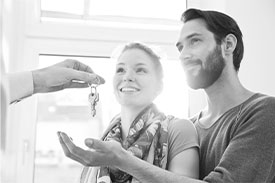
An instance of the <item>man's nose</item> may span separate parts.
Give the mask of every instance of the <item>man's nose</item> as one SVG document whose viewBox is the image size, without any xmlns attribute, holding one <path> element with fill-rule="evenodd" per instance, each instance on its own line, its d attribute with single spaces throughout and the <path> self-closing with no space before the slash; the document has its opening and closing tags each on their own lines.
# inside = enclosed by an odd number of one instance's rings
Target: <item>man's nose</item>
<svg viewBox="0 0 275 183">
<path fill-rule="evenodd" d="M 190 59 L 191 58 L 191 54 L 187 49 L 183 48 L 180 53 L 180 57 L 179 57 L 182 62 L 184 62 Z"/>
</svg>

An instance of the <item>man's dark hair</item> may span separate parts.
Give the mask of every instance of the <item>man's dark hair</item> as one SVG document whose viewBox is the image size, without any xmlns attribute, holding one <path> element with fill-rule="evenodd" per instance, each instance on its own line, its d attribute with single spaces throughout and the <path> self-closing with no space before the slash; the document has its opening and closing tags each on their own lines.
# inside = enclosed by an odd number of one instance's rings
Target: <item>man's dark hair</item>
<svg viewBox="0 0 275 183">
<path fill-rule="evenodd" d="M 214 11 L 207 11 L 195 9 L 187 9 L 182 15 L 181 20 L 185 23 L 191 20 L 196 19 L 202 19 L 206 22 L 206 27 L 209 31 L 213 33 L 217 44 L 221 45 L 222 40 L 229 34 L 233 34 L 237 39 L 237 44 L 235 49 L 233 53 L 233 63 L 236 71 L 238 71 L 240 67 L 241 59 L 242 61 L 244 51 L 244 47 L 242 37 L 242 33 L 239 27 L 234 19 L 227 15 L 220 12 Z"/>
</svg>

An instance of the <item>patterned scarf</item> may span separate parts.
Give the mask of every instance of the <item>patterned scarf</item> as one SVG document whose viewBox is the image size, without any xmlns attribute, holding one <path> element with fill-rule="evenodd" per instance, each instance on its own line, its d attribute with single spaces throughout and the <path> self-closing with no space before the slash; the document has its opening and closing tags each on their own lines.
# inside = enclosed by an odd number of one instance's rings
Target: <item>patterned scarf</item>
<svg viewBox="0 0 275 183">
<path fill-rule="evenodd" d="M 121 119 L 119 115 L 114 118 L 111 123 L 108 129 L 102 139 L 105 141 L 111 140 L 115 140 L 118 142 L 120 142 L 123 148 L 133 155 L 150 163 L 161 168 L 166 169 L 167 162 L 168 144 L 167 145 L 168 136 L 167 129 L 169 121 L 175 117 L 170 116 L 166 116 L 158 111 L 154 104 L 151 104 L 140 113 L 132 123 L 129 130 L 126 140 L 122 141 Z M 109 167 L 100 167 L 92 174 L 96 175 L 96 183 L 138 183 L 139 181 L 130 175 L 118 169 Z M 87 174 L 89 174 L 89 170 L 84 168 L 81 178 L 82 182 L 93 182 L 94 178 L 87 178 Z"/>
</svg>

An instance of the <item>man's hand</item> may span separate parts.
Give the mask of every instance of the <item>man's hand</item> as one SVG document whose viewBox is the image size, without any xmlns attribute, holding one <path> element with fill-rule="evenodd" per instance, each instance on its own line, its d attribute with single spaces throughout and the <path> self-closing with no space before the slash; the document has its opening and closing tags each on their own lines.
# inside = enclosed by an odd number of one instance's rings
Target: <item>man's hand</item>
<svg viewBox="0 0 275 183">
<path fill-rule="evenodd" d="M 104 141 L 93 139 L 86 139 L 85 142 L 86 146 L 87 146 L 91 149 L 89 150 L 85 150 L 75 145 L 68 136 L 68 135 L 63 132 L 57 132 L 58 135 L 60 143 L 66 156 L 80 163 L 85 166 L 112 166 L 116 167 L 120 165 L 118 164 L 123 161 L 124 154 L 125 155 L 129 155 L 127 151 L 123 149 L 119 143 L 115 141 Z"/>
<path fill-rule="evenodd" d="M 88 66 L 76 60 L 68 59 L 62 62 L 42 69 L 32 71 L 33 77 L 34 89 L 34 93 L 39 93 L 52 92 L 62 90 L 66 88 L 83 88 L 88 87 L 88 84 L 95 83 L 102 84 L 105 82 L 103 78 L 93 72 L 93 70 Z"/>
</svg>

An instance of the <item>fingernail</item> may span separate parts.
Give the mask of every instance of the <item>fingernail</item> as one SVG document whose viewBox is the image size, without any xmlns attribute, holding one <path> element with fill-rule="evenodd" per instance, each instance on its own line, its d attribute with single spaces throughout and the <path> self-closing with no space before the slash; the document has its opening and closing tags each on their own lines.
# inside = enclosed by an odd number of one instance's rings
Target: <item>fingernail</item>
<svg viewBox="0 0 275 183">
<path fill-rule="evenodd" d="M 93 140 L 89 139 L 85 139 L 85 143 L 88 145 L 92 145 L 93 144 Z"/>
<path fill-rule="evenodd" d="M 64 137 L 64 133 L 62 132 L 60 132 L 60 136 L 63 138 Z"/>
</svg>

